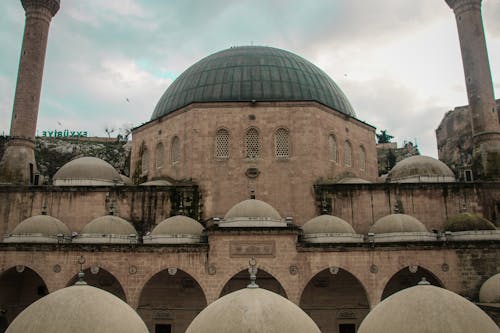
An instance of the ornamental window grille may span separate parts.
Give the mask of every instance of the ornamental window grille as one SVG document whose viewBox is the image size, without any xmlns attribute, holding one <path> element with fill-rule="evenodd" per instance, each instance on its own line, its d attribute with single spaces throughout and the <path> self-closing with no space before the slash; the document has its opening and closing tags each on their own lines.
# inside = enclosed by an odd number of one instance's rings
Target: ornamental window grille
<svg viewBox="0 0 500 333">
<path fill-rule="evenodd" d="M 144 147 L 141 158 L 141 171 L 142 175 L 144 175 L 148 174 L 149 162 L 149 152 L 146 147 L 145 149 Z"/>
<path fill-rule="evenodd" d="M 217 158 L 224 159 L 228 159 L 230 154 L 230 135 L 228 130 L 224 129 L 219 129 L 216 133 L 216 138 L 215 157 Z"/>
<path fill-rule="evenodd" d="M 360 146 L 359 155 L 359 167 L 361 171 L 365 171 L 366 167 L 366 154 L 365 150 L 363 146 Z"/>
<path fill-rule="evenodd" d="M 335 138 L 334 135 L 330 134 L 328 138 L 328 144 L 329 158 L 331 161 L 338 162 L 337 143 Z"/>
<path fill-rule="evenodd" d="M 172 140 L 171 147 L 171 159 L 172 163 L 176 163 L 180 161 L 180 141 L 179 137 L 175 136 Z"/>
<path fill-rule="evenodd" d="M 352 165 L 352 149 L 351 145 L 347 140 L 344 145 L 344 165 L 347 167 L 351 167 Z"/>
<path fill-rule="evenodd" d="M 290 152 L 289 131 L 284 128 L 280 128 L 276 130 L 275 137 L 275 157 L 284 159 L 289 158 L 290 154 Z"/>
<path fill-rule="evenodd" d="M 259 133 L 257 129 L 255 128 L 251 128 L 246 132 L 245 141 L 246 158 L 251 159 L 255 159 L 259 158 L 260 154 L 260 142 Z"/>
<path fill-rule="evenodd" d="M 156 147 L 156 154 L 155 152 L 156 158 L 156 169 L 161 168 L 163 167 L 164 159 L 164 147 L 162 143 L 159 143 Z"/>
</svg>

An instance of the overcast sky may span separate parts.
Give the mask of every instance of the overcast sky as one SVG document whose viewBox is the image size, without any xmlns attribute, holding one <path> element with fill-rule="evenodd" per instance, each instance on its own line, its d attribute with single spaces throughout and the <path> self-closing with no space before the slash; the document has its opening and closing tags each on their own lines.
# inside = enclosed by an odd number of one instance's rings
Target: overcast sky
<svg viewBox="0 0 500 333">
<path fill-rule="evenodd" d="M 312 1 L 276 0 L 61 0 L 61 9 L 52 21 L 48 45 L 38 124 L 38 131 L 50 129 L 88 130 L 92 135 L 103 136 L 106 126 L 120 128 L 127 124 L 138 125 L 149 120 L 157 101 L 171 82 L 194 62 L 212 53 L 229 47 L 249 44 L 272 46 L 288 50 L 304 57 L 328 73 L 347 95 L 360 119 L 392 134 L 398 142 L 417 140 L 422 154 L 437 157 L 434 131 L 445 113 L 456 106 L 468 104 L 454 16 L 443 0 L 316 0 Z M 0 133 L 8 134 L 24 23 L 24 12 L 19 0 L 1 0 L 0 5 L 0 94 Z M 483 15 L 496 94 L 500 99 L 500 0 L 484 0 Z"/>
</svg>

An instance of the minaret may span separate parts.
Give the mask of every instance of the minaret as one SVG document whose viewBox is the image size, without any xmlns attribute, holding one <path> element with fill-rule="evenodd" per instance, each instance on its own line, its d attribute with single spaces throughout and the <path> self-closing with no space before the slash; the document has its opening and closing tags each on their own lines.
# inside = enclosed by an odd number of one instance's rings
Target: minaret
<svg viewBox="0 0 500 333">
<path fill-rule="evenodd" d="M 481 10 L 482 0 L 445 0 L 449 6 L 453 9 L 456 19 L 460 43 L 471 118 L 473 142 L 473 172 L 477 178 L 484 180 L 493 179 L 500 179 L 500 126 L 495 101 L 491 74 L 483 26 Z"/>
<path fill-rule="evenodd" d="M 60 6 L 60 0 L 21 0 L 26 16 L 24 33 L 19 66 L 10 132 L 11 137 L 9 141 L 0 165 L 0 182 L 20 184 L 33 184 L 36 167 L 34 152 L 34 141 L 35 137 L 45 57 L 49 28 L 52 17 L 56 14 Z"/>
</svg>

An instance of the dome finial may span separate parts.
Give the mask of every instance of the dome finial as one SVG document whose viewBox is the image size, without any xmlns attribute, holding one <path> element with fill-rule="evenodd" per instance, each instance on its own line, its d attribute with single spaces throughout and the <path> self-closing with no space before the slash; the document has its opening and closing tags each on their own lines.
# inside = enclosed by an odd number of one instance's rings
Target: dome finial
<svg viewBox="0 0 500 333">
<path fill-rule="evenodd" d="M 428 282 L 430 281 L 427 281 L 425 277 L 422 277 L 421 281 L 417 283 L 419 284 L 417 285 L 432 285 Z"/>
<path fill-rule="evenodd" d="M 44 200 L 42 204 L 41 211 L 41 215 L 47 215 L 47 205 L 45 199 Z"/>
<path fill-rule="evenodd" d="M 87 284 L 84 280 L 85 274 L 83 271 L 83 266 L 86 261 L 85 257 L 84 256 L 80 256 L 78 259 L 78 263 L 80 266 L 80 270 L 78 274 L 78 281 L 74 283 L 76 284 L 74 285 L 87 285 Z"/>
<path fill-rule="evenodd" d="M 256 279 L 256 275 L 258 271 L 257 266 L 257 262 L 255 258 L 253 256 L 249 261 L 249 267 L 248 271 L 250 275 L 250 284 L 246 287 L 252 289 L 259 288 L 259 286 L 255 283 Z"/>
<path fill-rule="evenodd" d="M 256 199 L 255 189 L 251 189 L 250 192 L 250 199 Z"/>
</svg>

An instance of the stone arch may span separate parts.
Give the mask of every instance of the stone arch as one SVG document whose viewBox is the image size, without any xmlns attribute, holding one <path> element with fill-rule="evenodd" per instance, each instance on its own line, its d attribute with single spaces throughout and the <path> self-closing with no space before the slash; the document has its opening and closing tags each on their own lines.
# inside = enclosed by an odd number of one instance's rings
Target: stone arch
<svg viewBox="0 0 500 333">
<path fill-rule="evenodd" d="M 385 284 L 384 288 L 381 295 L 381 300 L 383 300 L 389 296 L 403 289 L 411 287 L 417 285 L 424 276 L 431 285 L 434 285 L 440 287 L 445 288 L 444 285 L 438 277 L 433 273 L 429 270 L 421 266 L 414 265 L 416 266 L 407 266 L 401 269 L 397 272 L 391 276 Z M 413 271 L 416 267 L 416 269 L 413 273 Z"/>
<path fill-rule="evenodd" d="M 31 268 L 23 265 L 19 265 L 10 268 L 1 273 L 0 278 L 0 309 L 5 310 L 5 317 L 8 323 L 12 322 L 19 313 L 34 302 L 48 294 L 48 289 L 46 283 L 38 272 Z"/>
<path fill-rule="evenodd" d="M 248 267 L 240 267 L 235 273 L 234 271 L 219 285 L 218 296 L 221 297 L 227 294 L 247 287 L 250 282 Z M 266 289 L 274 292 L 288 299 L 287 293 L 280 280 L 265 267 L 258 265 L 258 270 L 256 283 L 258 284 L 260 288 Z"/>
<path fill-rule="evenodd" d="M 88 285 L 107 291 L 116 296 L 125 302 L 127 302 L 127 296 L 125 290 L 119 280 L 110 272 L 104 268 L 98 266 L 94 266 L 84 270 L 84 280 Z M 67 287 L 74 285 L 78 280 L 78 274 L 76 274 L 68 281 Z"/>
<path fill-rule="evenodd" d="M 333 266 L 317 272 L 311 277 L 303 289 L 302 292 L 299 305 L 315 322 L 323 333 L 344 331 L 355 331 L 370 310 L 370 305 L 369 296 L 365 287 L 361 281 L 353 274 L 347 270 Z"/>
<path fill-rule="evenodd" d="M 170 149 L 171 147 L 170 152 L 171 163 L 174 164 L 180 162 L 181 158 L 181 145 L 179 136 L 175 135 L 171 140 Z"/>
<path fill-rule="evenodd" d="M 172 268 L 167 268 L 152 274 L 143 287 L 140 293 L 137 311 L 148 327 L 151 332 L 155 332 L 155 328 L 159 325 L 169 326 L 174 331 L 183 333 L 194 318 L 207 304 L 207 299 L 204 291 L 196 279 L 190 274 L 182 269 Z"/>
<path fill-rule="evenodd" d="M 164 146 L 162 142 L 158 142 L 155 149 L 155 169 L 157 170 L 162 168 L 164 164 L 164 160 L 165 158 L 164 154 L 165 150 Z"/>
</svg>

